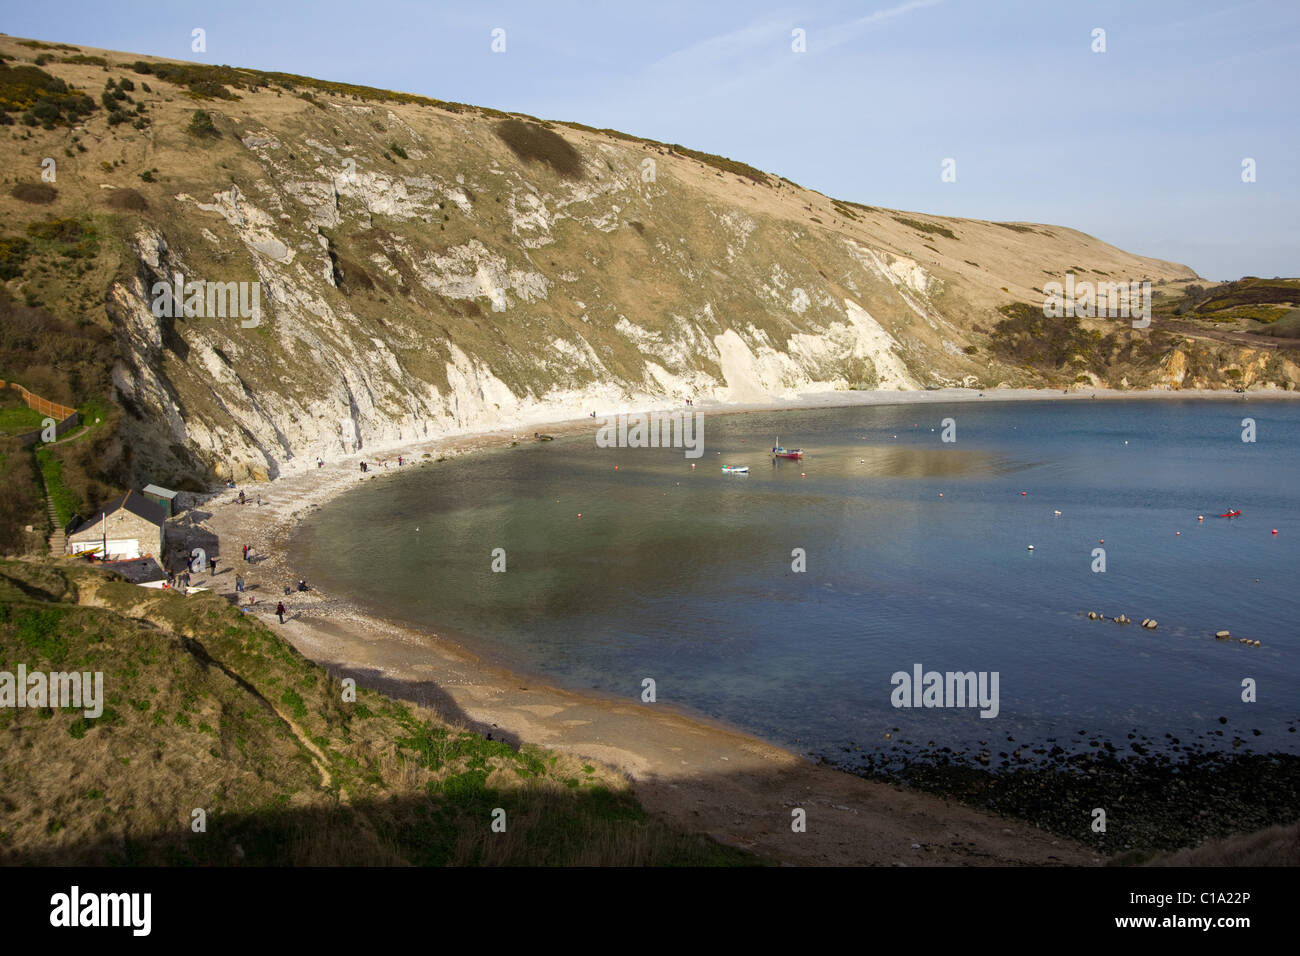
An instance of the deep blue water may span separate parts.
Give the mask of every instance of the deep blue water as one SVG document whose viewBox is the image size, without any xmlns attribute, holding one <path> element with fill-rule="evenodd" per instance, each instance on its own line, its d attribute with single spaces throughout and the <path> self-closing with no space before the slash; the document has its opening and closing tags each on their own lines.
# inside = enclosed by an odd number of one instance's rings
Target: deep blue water
<svg viewBox="0 0 1300 956">
<path fill-rule="evenodd" d="M 680 449 L 600 449 L 592 434 L 472 456 L 365 484 L 322 510 L 300 531 L 292 550 L 308 578 L 395 618 L 456 630 L 485 652 L 566 685 L 639 698 L 644 676 L 655 679 L 659 699 L 720 718 L 811 754 L 972 746 L 986 740 L 1038 746 L 1051 738 L 1082 749 L 1095 736 L 1125 744 L 1130 732 L 1239 750 L 1300 752 L 1295 725 L 1300 712 L 1300 405 L 1238 400 L 1022 403 L 868 407 L 708 418 L 695 469 Z M 999 672 L 999 715 L 983 720 L 976 709 L 899 709 L 891 706 L 891 675 L 919 663 L 927 670 Z M 1158 630 L 1087 620 L 1088 610 L 1159 620 Z M 805 461 L 772 464 L 766 452 L 776 437 L 807 452 Z M 1259 649 L 1213 639 L 1219 628 L 1263 642 Z M 1241 701 L 1244 677 L 1256 681 L 1258 702 Z M 751 466 L 748 477 L 721 475 L 722 463 Z M 506 550 L 506 573 L 491 571 L 493 548 Z M 956 420 L 956 442 L 941 442 L 944 418 Z M 1245 416 L 1256 421 L 1257 441 L 1241 441 Z M 806 573 L 791 569 L 794 548 L 806 550 Z M 1092 571 L 1097 547 L 1105 548 L 1106 572 Z"/>
</svg>

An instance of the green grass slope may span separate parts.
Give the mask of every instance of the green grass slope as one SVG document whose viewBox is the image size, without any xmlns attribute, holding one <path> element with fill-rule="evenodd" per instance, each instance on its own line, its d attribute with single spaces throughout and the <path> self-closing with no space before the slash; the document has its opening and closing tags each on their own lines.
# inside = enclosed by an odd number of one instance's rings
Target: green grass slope
<svg viewBox="0 0 1300 956">
<path fill-rule="evenodd" d="M 0 670 L 103 672 L 103 713 L 95 720 L 71 709 L 0 709 L 0 863 L 122 865 L 460 865 L 477 864 L 588 865 L 754 864 L 756 858 L 649 818 L 616 775 L 529 745 L 519 750 L 441 721 L 432 714 L 363 689 L 346 703 L 343 686 L 260 624 L 211 595 L 182 596 L 133 586 L 98 568 L 40 562 L 0 561 Z M 493 814 L 505 811 L 505 832 L 492 831 Z"/>
</svg>

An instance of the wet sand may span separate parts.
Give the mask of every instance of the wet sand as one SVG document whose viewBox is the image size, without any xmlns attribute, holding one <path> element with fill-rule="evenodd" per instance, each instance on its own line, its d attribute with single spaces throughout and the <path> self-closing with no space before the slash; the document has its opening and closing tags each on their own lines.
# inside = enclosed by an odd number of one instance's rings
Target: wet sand
<svg viewBox="0 0 1300 956">
<path fill-rule="evenodd" d="M 434 708 L 444 717 L 514 743 L 534 743 L 604 763 L 624 774 L 645 807 L 685 827 L 783 862 L 804 865 L 1096 865 L 1099 854 L 1021 822 L 988 814 L 930 795 L 870 781 L 826 767 L 740 731 L 660 704 L 568 691 L 483 659 L 455 637 L 375 617 L 339 596 L 314 592 L 283 594 L 298 578 L 285 547 L 295 526 L 317 508 L 363 480 L 375 480 L 445 458 L 532 440 L 535 431 L 558 435 L 594 429 L 596 422 L 586 419 L 547 424 L 523 422 L 514 429 L 458 435 L 424 443 L 335 456 L 318 469 L 313 459 L 287 463 L 276 480 L 218 491 L 168 526 L 169 551 L 217 535 L 218 575 L 196 575 L 194 582 L 235 598 L 235 574 L 243 574 L 249 589 L 239 603 L 255 598 L 254 612 L 307 656 L 339 676 L 354 676 L 359 684 Z M 1232 393 L 1073 391 L 1068 395 L 1046 390 L 984 391 L 947 389 L 928 392 L 839 392 L 755 405 L 696 404 L 692 410 L 717 414 L 799 408 L 937 402 L 1136 398 L 1246 398 Z M 806 811 L 806 832 L 792 830 L 793 810 Z M 273 611 L 281 599 L 290 613 L 282 626 Z M 1296 398 L 1294 393 L 1250 393 L 1249 398 Z M 252 547 L 252 564 L 240 558 L 243 544 Z M 369 474 L 359 472 L 362 459 L 372 462 Z M 237 504 L 238 490 L 245 491 L 249 504 Z"/>
</svg>

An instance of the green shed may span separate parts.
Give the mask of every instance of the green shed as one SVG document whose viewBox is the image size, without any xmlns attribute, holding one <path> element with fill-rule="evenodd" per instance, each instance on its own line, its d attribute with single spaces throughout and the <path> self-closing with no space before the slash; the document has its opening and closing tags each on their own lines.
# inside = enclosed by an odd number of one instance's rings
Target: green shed
<svg viewBox="0 0 1300 956">
<path fill-rule="evenodd" d="M 143 495 L 148 499 L 163 508 L 167 517 L 174 516 L 174 501 L 178 492 L 163 488 L 157 485 L 149 484 L 143 490 Z"/>
</svg>

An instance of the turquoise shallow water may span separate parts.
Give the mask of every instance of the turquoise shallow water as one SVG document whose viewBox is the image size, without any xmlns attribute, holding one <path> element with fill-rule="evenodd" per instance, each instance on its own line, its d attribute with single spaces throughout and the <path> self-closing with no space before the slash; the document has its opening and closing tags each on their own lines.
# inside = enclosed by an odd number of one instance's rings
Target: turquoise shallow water
<svg viewBox="0 0 1300 956">
<path fill-rule="evenodd" d="M 1201 740 L 1210 749 L 1298 752 L 1300 704 L 1300 407 L 1288 402 L 1027 402 L 1023 403 L 869 407 L 710 417 L 695 469 L 680 449 L 604 449 L 591 434 L 433 465 L 363 485 L 320 511 L 293 540 L 294 558 L 309 580 L 398 619 L 455 630 L 492 655 L 565 685 L 639 698 L 644 677 L 655 679 L 658 698 L 715 716 L 805 752 L 839 758 L 846 753 L 976 747 L 989 739 L 1083 747 L 1089 739 Z M 973 708 L 894 708 L 890 675 L 924 669 L 999 673 L 999 714 L 986 720 Z M 1087 610 L 1159 620 L 1158 631 L 1086 619 Z M 772 464 L 766 452 L 777 437 L 808 452 L 804 461 Z M 1212 639 L 1220 628 L 1263 642 L 1260 649 Z M 1241 701 L 1244 678 L 1257 682 L 1257 703 Z M 506 573 L 491 571 L 494 548 L 505 549 Z M 722 476 L 723 464 L 750 465 L 748 476 Z M 1257 441 L 1240 440 L 1247 415 L 1256 422 Z M 795 548 L 806 551 L 806 573 L 791 570 Z M 941 442 L 945 418 L 955 420 L 956 442 Z M 1105 548 L 1106 572 L 1093 572 L 1097 547 Z M 1236 520 L 1215 517 L 1231 507 L 1243 510 Z"/>
</svg>

